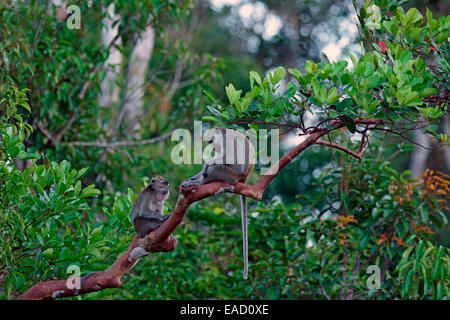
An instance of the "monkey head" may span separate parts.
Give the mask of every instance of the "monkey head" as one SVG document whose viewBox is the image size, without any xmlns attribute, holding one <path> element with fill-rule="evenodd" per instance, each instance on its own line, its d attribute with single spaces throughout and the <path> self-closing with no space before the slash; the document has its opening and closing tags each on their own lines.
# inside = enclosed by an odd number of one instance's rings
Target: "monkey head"
<svg viewBox="0 0 450 320">
<path fill-rule="evenodd" d="M 155 192 L 156 199 L 160 201 L 164 200 L 168 197 L 169 193 L 169 185 L 168 181 L 163 178 L 164 177 L 158 175 L 158 176 L 152 178 L 150 183 L 148 187 L 152 192 Z"/>
</svg>

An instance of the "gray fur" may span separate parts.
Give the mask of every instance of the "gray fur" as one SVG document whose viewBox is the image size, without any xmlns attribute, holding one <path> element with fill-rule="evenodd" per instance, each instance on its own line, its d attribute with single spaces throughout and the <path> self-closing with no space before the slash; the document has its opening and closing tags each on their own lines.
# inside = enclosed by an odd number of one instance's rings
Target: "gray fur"
<svg viewBox="0 0 450 320">
<path fill-rule="evenodd" d="M 151 179 L 151 182 L 138 196 L 133 204 L 131 211 L 132 223 L 139 237 L 144 237 L 152 231 L 158 228 L 168 219 L 170 215 L 163 215 L 163 204 L 169 194 L 168 183 L 164 178 L 158 176 Z"/>
</svg>

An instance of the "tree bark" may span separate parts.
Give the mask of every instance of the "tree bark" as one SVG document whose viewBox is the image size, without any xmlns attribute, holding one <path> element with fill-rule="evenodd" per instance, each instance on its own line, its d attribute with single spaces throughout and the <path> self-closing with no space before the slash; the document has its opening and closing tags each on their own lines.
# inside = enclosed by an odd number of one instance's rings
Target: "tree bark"
<svg viewBox="0 0 450 320">
<path fill-rule="evenodd" d="M 141 34 L 134 47 L 129 60 L 129 64 L 125 90 L 124 95 L 124 103 L 122 112 L 128 122 L 129 122 L 139 116 L 141 112 L 143 104 L 143 98 L 145 90 L 145 81 L 149 62 L 152 56 L 155 38 L 155 33 L 152 25 L 149 25 Z M 138 122 L 135 126 L 131 131 L 138 129 Z"/>
<path fill-rule="evenodd" d="M 430 144 L 429 138 L 420 130 L 414 130 L 414 136 L 413 140 L 417 142 L 424 147 L 416 145 L 414 150 L 411 155 L 411 158 L 409 168 L 412 173 L 412 178 L 416 178 L 426 169 L 427 161 L 430 151 L 428 148 Z"/>
</svg>

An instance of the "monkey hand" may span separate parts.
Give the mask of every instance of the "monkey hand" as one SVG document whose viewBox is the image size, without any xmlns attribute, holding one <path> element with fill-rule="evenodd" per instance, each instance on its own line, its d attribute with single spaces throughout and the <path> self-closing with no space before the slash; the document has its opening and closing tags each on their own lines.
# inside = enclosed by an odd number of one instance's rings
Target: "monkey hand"
<svg viewBox="0 0 450 320">
<path fill-rule="evenodd" d="M 190 178 L 190 179 L 185 180 L 181 185 L 182 188 L 189 188 L 193 186 L 201 185 L 203 183 L 199 180 Z"/>
</svg>

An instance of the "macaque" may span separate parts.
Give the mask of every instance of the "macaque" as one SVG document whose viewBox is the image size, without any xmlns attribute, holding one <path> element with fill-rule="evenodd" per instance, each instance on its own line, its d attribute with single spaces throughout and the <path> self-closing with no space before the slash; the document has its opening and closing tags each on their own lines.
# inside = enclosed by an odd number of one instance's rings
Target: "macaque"
<svg viewBox="0 0 450 320">
<path fill-rule="evenodd" d="M 188 188 L 192 186 L 201 185 L 216 181 L 220 181 L 235 185 L 239 182 L 245 183 L 247 178 L 253 169 L 254 165 L 255 150 L 249 139 L 243 134 L 238 131 L 224 128 L 214 128 L 209 143 L 212 143 L 215 154 L 213 158 L 206 161 L 200 173 L 186 180 L 182 184 L 182 188 Z M 247 279 L 248 271 L 248 233 L 247 210 L 247 204 L 246 197 L 241 195 L 241 206 L 242 228 L 243 239 L 244 279 Z"/>
<path fill-rule="evenodd" d="M 151 179 L 151 183 L 140 193 L 133 204 L 131 211 L 131 216 L 133 225 L 139 237 L 144 237 L 152 231 L 158 228 L 169 218 L 170 214 L 166 215 L 163 215 L 163 204 L 169 194 L 168 183 L 162 176 L 156 176 Z"/>
</svg>

